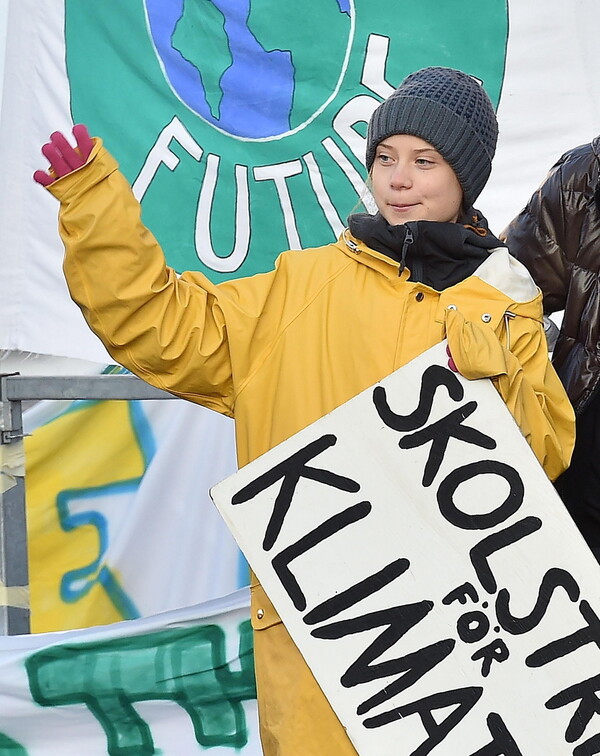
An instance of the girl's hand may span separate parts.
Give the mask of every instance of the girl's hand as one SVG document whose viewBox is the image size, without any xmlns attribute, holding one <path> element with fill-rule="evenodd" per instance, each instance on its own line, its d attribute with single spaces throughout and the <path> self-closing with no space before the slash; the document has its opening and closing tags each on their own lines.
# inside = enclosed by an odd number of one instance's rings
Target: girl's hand
<svg viewBox="0 0 600 756">
<path fill-rule="evenodd" d="M 448 367 L 470 380 L 489 377 L 493 377 L 506 374 L 507 369 L 506 360 L 506 351 L 499 341 L 492 328 L 468 321 L 464 317 L 458 310 L 447 310 L 446 317 L 447 351 L 449 358 Z"/>
<path fill-rule="evenodd" d="M 41 148 L 42 154 L 48 159 L 50 166 L 46 171 L 38 170 L 33 175 L 34 180 L 43 186 L 48 186 L 58 178 L 62 177 L 81 167 L 86 163 L 94 144 L 85 125 L 79 124 L 74 126 L 72 132 L 76 141 L 76 147 L 72 147 L 61 132 L 54 132 L 50 137 L 50 141 Z"/>
</svg>

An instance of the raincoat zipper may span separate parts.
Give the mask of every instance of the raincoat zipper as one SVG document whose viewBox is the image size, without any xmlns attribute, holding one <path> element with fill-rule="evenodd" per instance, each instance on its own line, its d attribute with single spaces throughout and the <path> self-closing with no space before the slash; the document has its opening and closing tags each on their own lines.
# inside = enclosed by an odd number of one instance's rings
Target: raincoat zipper
<svg viewBox="0 0 600 756">
<path fill-rule="evenodd" d="M 401 275 L 404 270 L 406 266 L 406 259 L 408 248 L 414 241 L 414 236 L 408 224 L 406 227 L 405 238 L 403 242 L 401 253 L 401 258 L 399 270 L 399 275 Z"/>
</svg>

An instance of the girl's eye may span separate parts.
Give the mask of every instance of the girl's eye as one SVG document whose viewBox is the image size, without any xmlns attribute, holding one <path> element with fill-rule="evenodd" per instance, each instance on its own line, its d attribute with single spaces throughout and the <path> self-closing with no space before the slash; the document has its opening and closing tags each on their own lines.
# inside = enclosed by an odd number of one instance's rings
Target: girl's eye
<svg viewBox="0 0 600 756">
<path fill-rule="evenodd" d="M 378 157 L 381 162 L 386 163 L 391 161 L 391 157 L 388 155 L 384 154 L 380 154 Z"/>
<path fill-rule="evenodd" d="M 429 166 L 434 165 L 434 161 L 424 158 L 418 158 L 416 161 L 417 165 L 424 166 Z"/>
</svg>

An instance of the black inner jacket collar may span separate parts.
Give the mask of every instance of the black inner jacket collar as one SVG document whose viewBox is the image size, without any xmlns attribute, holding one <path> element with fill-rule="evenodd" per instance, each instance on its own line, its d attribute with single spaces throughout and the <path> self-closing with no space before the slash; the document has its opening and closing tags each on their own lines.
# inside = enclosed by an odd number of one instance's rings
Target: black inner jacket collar
<svg viewBox="0 0 600 756">
<path fill-rule="evenodd" d="M 489 231 L 486 220 L 478 211 L 471 209 L 454 223 L 427 221 L 410 221 L 401 225 L 391 225 L 378 213 L 374 216 L 364 213 L 351 215 L 348 219 L 349 228 L 353 236 L 377 251 L 400 263 L 400 273 L 406 266 L 410 271 L 409 281 L 422 283 L 440 291 L 456 284 L 471 275 L 488 256 L 491 249 L 505 245 Z"/>
</svg>

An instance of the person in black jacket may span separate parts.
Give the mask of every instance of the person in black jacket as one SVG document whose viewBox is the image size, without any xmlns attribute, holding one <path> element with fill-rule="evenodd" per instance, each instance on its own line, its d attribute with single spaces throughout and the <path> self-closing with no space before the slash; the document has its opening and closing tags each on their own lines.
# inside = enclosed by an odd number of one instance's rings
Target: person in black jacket
<svg viewBox="0 0 600 756">
<path fill-rule="evenodd" d="M 553 363 L 565 387 L 576 412 L 577 437 L 571 466 L 555 483 L 557 490 L 596 557 L 600 562 L 600 135 L 590 143 L 579 146 L 565 153 L 552 168 L 526 206 L 501 235 L 511 251 L 528 269 L 544 295 L 544 310 L 546 314 L 564 310 L 563 321 L 553 353 Z"/>
</svg>

